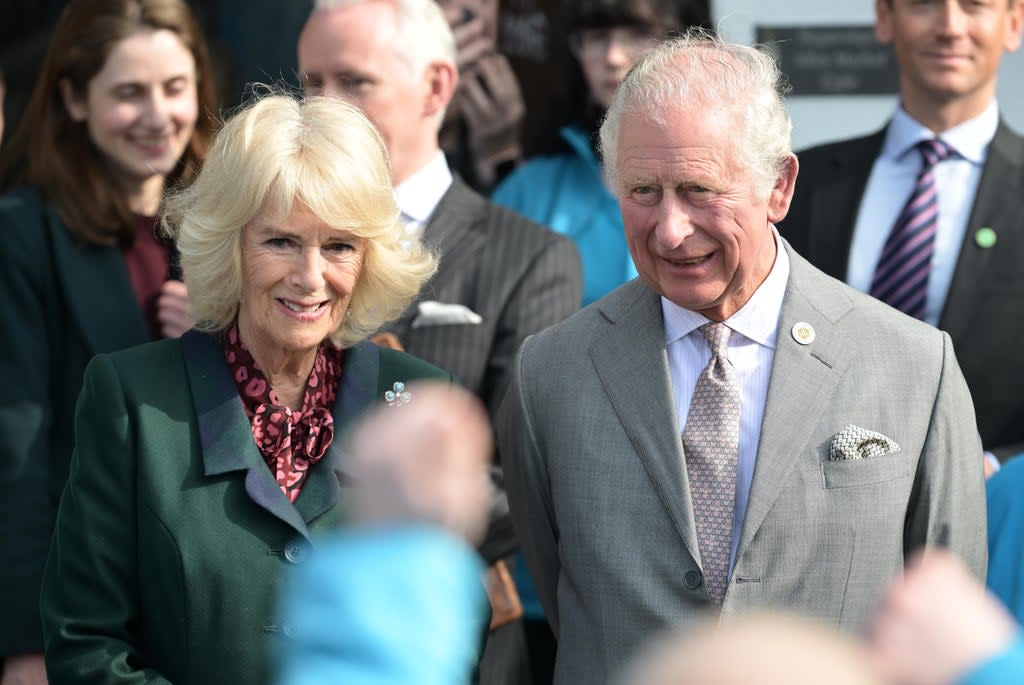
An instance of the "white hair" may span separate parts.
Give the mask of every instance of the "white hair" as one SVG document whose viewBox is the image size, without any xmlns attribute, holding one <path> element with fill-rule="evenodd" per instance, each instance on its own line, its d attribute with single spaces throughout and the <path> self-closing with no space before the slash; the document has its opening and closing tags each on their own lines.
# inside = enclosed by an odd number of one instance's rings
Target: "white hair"
<svg viewBox="0 0 1024 685">
<path fill-rule="evenodd" d="M 680 37 L 663 42 L 640 60 L 630 71 L 616 92 L 600 130 L 601 149 L 605 165 L 614 185 L 618 185 L 618 139 L 622 119 L 628 115 L 639 115 L 665 125 L 665 113 L 684 106 L 700 116 L 721 116 L 731 128 L 731 139 L 737 159 L 747 172 L 760 199 L 767 199 L 780 175 L 785 171 L 791 151 L 791 120 L 781 97 L 788 89 L 774 60 L 762 49 L 727 42 L 700 28 L 693 28 Z"/>
<path fill-rule="evenodd" d="M 397 29 L 395 41 L 395 48 L 400 57 L 417 73 L 432 61 L 441 59 L 456 64 L 456 46 L 454 36 L 441 8 L 435 0 L 316 0 L 313 11 L 326 10 L 363 4 L 370 2 L 387 2 L 395 6 L 397 19 Z"/>
</svg>

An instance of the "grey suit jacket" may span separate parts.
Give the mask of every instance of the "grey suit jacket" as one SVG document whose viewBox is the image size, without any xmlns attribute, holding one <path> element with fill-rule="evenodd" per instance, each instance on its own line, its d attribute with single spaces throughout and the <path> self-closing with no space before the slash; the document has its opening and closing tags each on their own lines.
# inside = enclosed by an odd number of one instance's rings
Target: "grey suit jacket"
<svg viewBox="0 0 1024 685">
<path fill-rule="evenodd" d="M 928 543 L 956 550 L 980 577 L 986 566 L 984 494 L 980 445 L 969 396 L 948 337 L 822 274 L 789 249 L 791 263 L 752 485 L 734 570 L 721 611 L 727 614 L 768 607 L 787 607 L 852 631 L 863 626 L 908 553 Z M 532 576 L 559 641 L 555 683 L 600 685 L 654 632 L 670 624 L 687 623 L 709 610 L 668 367 L 659 296 L 636 279 L 524 344 L 497 424 L 513 517 Z M 828 461 L 832 437 L 849 424 L 885 434 L 901 447 L 897 453 L 852 461 Z M 817 338 L 809 345 L 798 344 L 789 332 L 798 321 L 813 325 Z"/>
<path fill-rule="evenodd" d="M 952 281 L 938 325 L 949 334 L 975 403 L 979 429 L 984 446 L 1007 458 L 1024 450 L 1024 394 L 1019 391 L 1019 379 L 1024 378 L 1024 356 L 1017 352 L 1024 329 L 1020 308 L 1024 287 L 1024 139 L 1001 123 L 990 146 Z M 867 181 L 884 141 L 885 129 L 868 136 L 808 149 L 799 154 L 800 173 L 790 211 L 778 228 L 794 249 L 826 273 L 844 281 L 857 216 Z M 973 237 L 982 226 L 995 229 L 999 240 L 992 249 L 979 247 Z"/>
</svg>

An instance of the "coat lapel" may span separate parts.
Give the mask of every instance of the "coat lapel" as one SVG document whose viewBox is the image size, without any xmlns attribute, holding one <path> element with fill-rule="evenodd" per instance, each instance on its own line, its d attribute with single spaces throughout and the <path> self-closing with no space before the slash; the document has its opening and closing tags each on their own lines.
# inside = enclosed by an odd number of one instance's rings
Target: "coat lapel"
<svg viewBox="0 0 1024 685">
<path fill-rule="evenodd" d="M 750 494 L 737 552 L 738 559 L 750 543 L 779 495 L 798 457 L 803 453 L 813 431 L 838 384 L 848 357 L 843 354 L 844 339 L 837 332 L 836 324 L 852 307 L 852 303 L 840 284 L 824 276 L 787 246 L 791 267 L 778 328 L 778 335 Z M 801 322 L 810 324 L 815 332 L 814 341 L 807 345 L 798 344 L 791 333 L 793 326 Z"/>
<path fill-rule="evenodd" d="M 1024 169 L 1024 140 L 1015 135 L 1001 122 L 988 148 L 987 156 L 949 290 L 943 308 L 938 327 L 948 332 L 957 350 L 966 349 L 962 340 L 971 330 L 970 322 L 978 310 L 977 303 L 983 298 L 991 283 L 993 272 L 992 261 L 997 255 L 997 250 L 982 248 L 975 242 L 974 237 L 978 230 L 984 227 L 992 228 L 1000 239 L 1007 239 L 1005 231 L 1009 231 L 1020 222 L 1019 211 L 1022 169 Z"/>
<path fill-rule="evenodd" d="M 217 339 L 191 330 L 182 337 L 186 366 L 192 390 L 206 476 L 213 476 L 238 471 L 245 471 L 245 491 L 254 503 L 308 538 L 310 523 L 336 506 L 342 494 L 334 470 L 342 461 L 342 445 L 345 432 L 355 418 L 361 414 L 376 400 L 379 393 L 380 357 L 378 347 L 365 341 L 345 351 L 338 392 L 332 412 L 335 422 L 335 436 L 324 458 L 326 462 L 312 469 L 294 505 L 287 500 L 267 467 L 254 442 L 250 425 Z"/>
<path fill-rule="evenodd" d="M 869 137 L 836 149 L 828 163 L 834 168 L 825 170 L 821 175 L 823 179 L 811 199 L 810 217 L 811 235 L 807 258 L 824 272 L 840 280 L 846 280 L 847 260 L 861 200 L 875 159 L 884 141 L 885 128 Z"/>
<path fill-rule="evenodd" d="M 61 287 L 75 322 L 82 331 L 90 351 L 94 353 L 108 352 L 135 346 L 149 341 L 149 335 L 120 251 L 117 247 L 101 247 L 83 244 L 74 237 L 54 215 L 48 213 L 46 222 L 54 244 L 54 258 L 61 283 Z"/>
<path fill-rule="evenodd" d="M 337 505 L 341 496 L 341 488 L 334 471 L 342 467 L 344 434 L 351 425 L 354 418 L 364 413 L 377 398 L 380 372 L 380 350 L 372 343 L 362 342 L 344 352 L 342 374 L 332 412 L 335 430 L 335 436 L 324 458 L 326 462 L 311 470 L 295 505 L 305 522 L 309 523 Z"/>
<path fill-rule="evenodd" d="M 680 432 L 674 409 L 675 403 L 669 377 L 662 312 L 658 295 L 637 280 L 626 287 L 633 293 L 603 306 L 602 310 L 612 325 L 600 343 L 591 347 L 590 353 L 603 387 L 649 476 L 656 491 L 692 558 L 699 562 L 700 558 L 688 484 L 684 469 Z"/>
<path fill-rule="evenodd" d="M 215 476 L 237 471 L 245 471 L 244 489 L 253 502 L 303 535 L 308 538 L 309 534 L 306 524 L 296 507 L 289 502 L 274 479 L 255 444 L 250 424 L 218 341 L 215 337 L 189 330 L 182 338 L 185 363 L 190 383 L 198 425 L 205 476 Z"/>
</svg>

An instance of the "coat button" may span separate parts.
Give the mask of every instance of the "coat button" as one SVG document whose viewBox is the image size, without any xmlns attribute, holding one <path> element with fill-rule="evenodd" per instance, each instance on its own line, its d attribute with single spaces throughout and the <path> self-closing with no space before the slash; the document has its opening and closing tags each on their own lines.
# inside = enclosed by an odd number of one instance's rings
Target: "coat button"
<svg viewBox="0 0 1024 685">
<path fill-rule="evenodd" d="M 702 582 L 702 574 L 694 569 L 686 573 L 684 577 L 684 581 L 687 588 L 691 590 L 695 590 L 701 586 Z"/>
<path fill-rule="evenodd" d="M 290 624 L 285 624 L 282 631 L 285 636 L 290 639 L 295 638 L 295 631 Z"/>
<path fill-rule="evenodd" d="M 304 543 L 300 541 L 292 541 L 287 544 L 284 550 L 284 555 L 287 561 L 293 564 L 300 564 L 307 559 L 309 552 L 308 546 Z"/>
</svg>

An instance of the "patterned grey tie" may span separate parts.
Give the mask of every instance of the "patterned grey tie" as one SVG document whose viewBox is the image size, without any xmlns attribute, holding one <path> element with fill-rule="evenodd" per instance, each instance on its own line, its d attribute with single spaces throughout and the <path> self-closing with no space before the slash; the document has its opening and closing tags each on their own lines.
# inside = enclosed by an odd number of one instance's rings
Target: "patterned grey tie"
<svg viewBox="0 0 1024 685">
<path fill-rule="evenodd" d="M 735 489 L 739 432 L 740 397 L 735 370 L 727 356 L 727 345 L 731 331 L 724 323 L 707 323 L 700 328 L 712 352 L 712 357 L 700 375 L 693 394 L 682 440 L 698 541 L 708 595 L 714 604 L 720 605 L 726 591 L 735 506 Z"/>
</svg>

